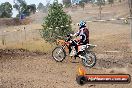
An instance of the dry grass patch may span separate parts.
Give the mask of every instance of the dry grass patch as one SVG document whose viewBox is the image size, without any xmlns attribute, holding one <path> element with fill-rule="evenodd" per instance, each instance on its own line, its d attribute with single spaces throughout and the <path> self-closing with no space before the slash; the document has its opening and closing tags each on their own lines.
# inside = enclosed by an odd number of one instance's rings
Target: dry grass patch
<svg viewBox="0 0 132 88">
<path fill-rule="evenodd" d="M 22 43 L 16 43 L 18 44 L 15 43 L 9 44 L 5 46 L 1 46 L 1 48 L 6 49 L 20 49 L 21 48 L 26 49 L 30 51 L 38 51 L 42 52 L 51 53 L 51 52 L 55 46 L 55 45 L 50 44 L 45 42 L 44 40 L 40 40 L 36 41 L 30 41 Z"/>
</svg>

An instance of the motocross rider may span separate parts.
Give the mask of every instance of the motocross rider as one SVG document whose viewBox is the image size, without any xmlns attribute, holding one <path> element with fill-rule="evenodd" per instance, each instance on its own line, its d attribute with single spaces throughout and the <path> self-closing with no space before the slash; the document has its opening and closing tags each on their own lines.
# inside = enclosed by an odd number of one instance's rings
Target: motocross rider
<svg viewBox="0 0 132 88">
<path fill-rule="evenodd" d="M 71 45 L 69 47 L 69 52 L 70 54 L 71 48 L 70 47 L 73 46 L 75 46 L 75 49 L 77 53 L 76 53 L 75 57 L 77 57 L 81 52 L 80 50 L 78 53 L 78 45 L 85 45 L 89 43 L 89 31 L 87 27 L 86 29 L 86 22 L 84 21 L 80 21 L 79 26 L 79 28 L 78 32 L 77 32 L 74 34 L 70 34 L 70 36 L 78 36 L 81 38 L 77 41 L 75 40 L 71 41 Z"/>
</svg>

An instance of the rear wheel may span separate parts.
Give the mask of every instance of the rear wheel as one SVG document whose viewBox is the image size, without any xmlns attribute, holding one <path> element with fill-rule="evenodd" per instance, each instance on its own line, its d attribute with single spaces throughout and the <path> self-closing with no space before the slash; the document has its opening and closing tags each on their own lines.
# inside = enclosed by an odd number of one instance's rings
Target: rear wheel
<svg viewBox="0 0 132 88">
<path fill-rule="evenodd" d="M 66 54 L 65 50 L 61 47 L 56 47 L 52 52 L 52 57 L 53 57 L 55 61 L 60 62 L 61 62 L 65 59 L 66 55 Z"/>
<path fill-rule="evenodd" d="M 89 67 L 93 67 L 96 63 L 96 55 L 92 52 L 88 52 L 84 55 L 86 59 L 82 59 L 82 61 L 84 65 L 84 66 Z"/>
</svg>

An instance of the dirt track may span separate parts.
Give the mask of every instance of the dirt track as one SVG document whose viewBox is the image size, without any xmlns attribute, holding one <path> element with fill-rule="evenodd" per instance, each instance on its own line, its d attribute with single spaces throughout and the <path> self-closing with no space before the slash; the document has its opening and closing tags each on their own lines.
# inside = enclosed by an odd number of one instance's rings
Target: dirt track
<svg viewBox="0 0 132 88">
<path fill-rule="evenodd" d="M 78 85 L 75 80 L 76 79 L 76 75 L 78 71 L 78 67 L 82 66 L 81 60 L 77 59 L 76 61 L 80 63 L 71 63 L 72 60 L 70 58 L 66 58 L 62 63 L 58 63 L 53 60 L 51 56 L 51 54 L 39 52 L 31 52 L 27 50 L 21 49 L 17 50 L 19 49 L 11 50 L 6 49 L 4 50 L 0 50 L 0 58 L 1 56 L 0 63 L 0 70 L 1 86 L 0 88 L 81 88 L 102 88 L 106 87 L 110 88 L 114 87 L 115 88 L 131 88 L 132 84 L 132 83 L 128 84 L 99 84 L 87 84 L 83 86 Z M 128 25 L 124 25 L 107 23 L 91 23 L 87 26 L 89 26 L 90 34 L 90 43 L 95 44 L 98 46 L 93 50 L 96 52 L 97 58 L 97 63 L 95 67 L 91 68 L 84 68 L 88 71 L 86 72 L 93 74 L 97 73 L 106 74 L 112 74 L 116 73 L 119 74 L 123 74 L 123 73 L 132 75 L 132 69 L 131 71 L 132 63 L 132 56 L 130 44 L 131 44 L 130 39 L 129 27 Z M 118 52 L 105 52 L 107 51 L 120 51 Z"/>
<path fill-rule="evenodd" d="M 67 58 L 63 63 L 58 63 L 53 60 L 50 55 L 44 53 L 36 52 L 31 52 L 24 50 L 20 50 L 0 50 L 0 58 L 1 56 L 0 63 L 0 71 L 1 71 L 0 75 L 1 81 L 0 79 L 1 84 L 0 88 L 81 88 L 90 88 L 88 87 L 95 88 L 102 88 L 106 87 L 110 88 L 114 87 L 115 88 L 131 88 L 132 84 L 106 84 L 87 84 L 83 86 L 78 85 L 75 80 L 77 72 L 79 66 L 81 66 L 80 60 L 78 60 L 76 61 L 80 63 L 72 63 L 70 62 L 71 60 Z M 116 59 L 116 61 L 109 60 L 104 58 L 106 60 L 100 59 L 102 58 L 98 59 L 97 63 L 95 67 L 90 69 L 91 68 L 86 68 L 88 73 L 102 73 L 100 74 L 109 73 L 117 73 L 119 74 L 124 73 L 128 73 L 132 74 L 132 70 L 130 69 L 132 66 L 130 61 L 132 61 L 131 59 L 125 59 L 119 60 L 121 59 Z M 129 64 L 129 66 L 126 66 L 126 64 Z"/>
<path fill-rule="evenodd" d="M 87 84 L 83 86 L 78 85 L 75 80 L 76 79 L 76 75 L 78 71 L 78 67 L 82 65 L 81 60 L 77 59 L 76 61 L 80 63 L 71 63 L 72 60 L 67 58 L 62 63 L 58 63 L 53 60 L 51 56 L 51 53 L 49 54 L 38 52 L 32 52 L 25 50 L 22 49 L 18 50 L 11 50 L 5 49 L 7 50 L 0 50 L 0 80 L 1 84 L 0 88 L 81 88 L 106 88 L 104 87 L 113 88 L 111 87 L 118 88 L 131 88 L 132 84 L 132 83 L 128 84 L 99 84 Z M 95 67 L 91 68 L 86 68 L 87 72 L 93 74 L 97 73 L 106 74 L 113 74 L 115 73 L 120 74 L 124 74 L 123 73 L 132 75 L 132 69 L 131 71 L 132 63 L 132 58 L 131 45 L 130 38 L 129 25 L 114 24 L 108 23 L 90 23 L 88 25 L 90 32 L 90 43 L 94 44 L 98 45 L 97 46 L 94 50 L 97 56 L 97 63 Z M 108 51 L 120 51 L 118 52 L 106 52 Z"/>
</svg>

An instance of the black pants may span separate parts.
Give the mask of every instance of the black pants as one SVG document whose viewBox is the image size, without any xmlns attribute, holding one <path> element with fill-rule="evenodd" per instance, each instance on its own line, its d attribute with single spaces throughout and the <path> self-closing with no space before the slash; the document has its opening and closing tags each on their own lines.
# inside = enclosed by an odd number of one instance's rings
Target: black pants
<svg viewBox="0 0 132 88">
<path fill-rule="evenodd" d="M 76 53 L 77 51 L 78 53 L 78 49 L 77 42 L 73 40 L 71 44 L 69 46 L 69 55 L 72 49 L 70 48 L 73 46 L 75 46 Z"/>
<path fill-rule="evenodd" d="M 77 53 L 77 56 L 79 54 L 78 50 L 78 46 L 76 41 L 73 40 L 71 44 L 69 46 L 69 55 L 72 49 L 70 48 L 73 46 L 75 46 L 75 49 Z M 80 42 L 80 45 L 85 45 L 89 42 L 84 41 L 86 42 Z"/>
</svg>

